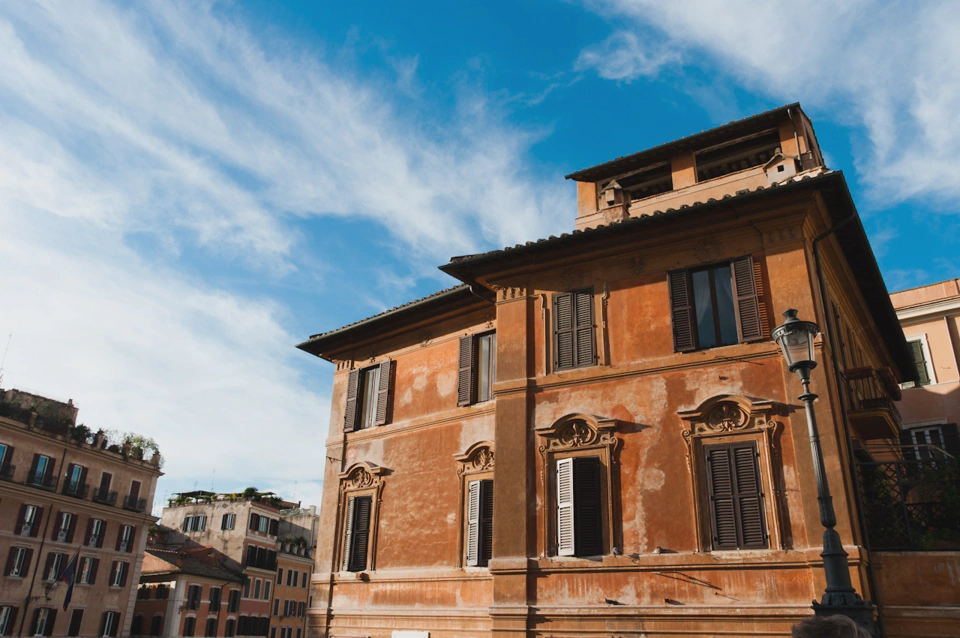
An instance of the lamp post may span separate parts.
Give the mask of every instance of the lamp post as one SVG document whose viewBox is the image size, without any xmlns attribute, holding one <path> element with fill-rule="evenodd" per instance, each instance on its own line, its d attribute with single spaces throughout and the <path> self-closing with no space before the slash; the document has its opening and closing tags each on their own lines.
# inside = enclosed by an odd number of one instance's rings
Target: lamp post
<svg viewBox="0 0 960 638">
<path fill-rule="evenodd" d="M 850 617 L 860 625 L 872 631 L 873 627 L 873 604 L 863 600 L 852 586 L 847 554 L 844 550 L 839 535 L 835 529 L 836 518 L 825 470 L 823 456 L 813 403 L 818 396 L 810 392 L 810 373 L 817 365 L 814 354 L 814 340 L 819 331 L 817 324 L 797 319 L 797 310 L 789 309 L 783 313 L 785 322 L 773 330 L 772 337 L 781 349 L 790 371 L 797 374 L 803 386 L 803 393 L 797 398 L 804 403 L 817 489 L 821 523 L 824 527 L 822 556 L 827 586 L 820 602 L 813 601 L 814 613 L 819 616 L 842 615 Z"/>
</svg>

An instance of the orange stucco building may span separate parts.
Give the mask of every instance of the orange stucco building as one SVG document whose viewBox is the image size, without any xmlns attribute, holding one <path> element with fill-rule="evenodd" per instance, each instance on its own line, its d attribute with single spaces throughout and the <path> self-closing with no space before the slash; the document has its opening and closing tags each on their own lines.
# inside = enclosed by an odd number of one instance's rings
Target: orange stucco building
<svg viewBox="0 0 960 638">
<path fill-rule="evenodd" d="M 908 628 L 924 627 L 925 635 L 954 635 L 956 583 L 944 576 L 922 596 L 897 607 L 898 591 L 879 591 L 861 523 L 856 451 L 899 437 L 898 384 L 916 377 L 910 353 L 842 174 L 825 168 L 810 122 L 796 103 L 575 173 L 579 211 L 574 232 L 479 255 L 456 257 L 440 268 L 463 284 L 353 324 L 312 337 L 298 347 L 336 365 L 309 629 L 310 636 L 642 636 L 787 635 L 824 590 L 820 520 L 800 384 L 769 337 L 783 310 L 793 308 L 822 327 L 812 385 L 838 521 L 857 592 L 880 603 L 887 636 L 910 635 Z M 903 553 L 883 559 L 888 574 L 907 574 L 914 559 Z M 934 559 L 944 572 L 960 568 L 955 555 Z M 858 352 L 856 369 L 840 360 L 840 348 Z"/>
</svg>

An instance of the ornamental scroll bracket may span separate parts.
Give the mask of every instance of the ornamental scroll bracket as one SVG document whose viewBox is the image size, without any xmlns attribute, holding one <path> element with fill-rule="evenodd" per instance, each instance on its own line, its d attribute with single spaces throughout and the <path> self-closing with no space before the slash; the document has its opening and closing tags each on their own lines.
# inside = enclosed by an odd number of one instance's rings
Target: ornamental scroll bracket
<svg viewBox="0 0 960 638">
<path fill-rule="evenodd" d="M 339 475 L 341 492 L 366 489 L 369 488 L 380 488 L 382 485 L 382 475 L 386 469 L 375 464 L 363 462 L 359 462 L 353 464 L 346 470 Z"/>
<path fill-rule="evenodd" d="M 538 447 L 541 456 L 545 458 L 547 453 L 558 451 L 608 447 L 613 460 L 619 441 L 615 434 L 617 423 L 616 419 L 583 414 L 570 414 L 561 418 L 548 427 L 541 427 L 536 429 L 537 434 L 544 438 L 544 443 Z"/>
<path fill-rule="evenodd" d="M 487 441 L 482 441 L 473 444 L 462 454 L 454 455 L 455 460 L 457 461 L 459 466 L 457 470 L 458 477 L 467 474 L 473 474 L 493 470 L 495 459 L 493 442 Z"/>
</svg>

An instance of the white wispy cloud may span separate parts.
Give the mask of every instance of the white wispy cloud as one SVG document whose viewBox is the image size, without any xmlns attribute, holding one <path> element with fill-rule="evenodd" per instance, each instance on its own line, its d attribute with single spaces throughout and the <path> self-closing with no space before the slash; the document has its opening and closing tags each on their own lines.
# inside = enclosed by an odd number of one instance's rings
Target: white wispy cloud
<svg viewBox="0 0 960 638">
<path fill-rule="evenodd" d="M 304 379 L 292 345 L 305 336 L 290 334 L 288 310 L 274 300 L 251 297 L 210 284 L 190 263 L 195 258 L 247 277 L 279 282 L 324 264 L 304 243 L 301 223 L 327 216 L 358 218 L 387 228 L 407 259 L 438 263 L 452 255 L 547 235 L 568 227 L 575 210 L 572 193 L 559 179 L 548 182 L 526 169 L 529 146 L 544 133 L 512 127 L 482 91 L 463 91 L 458 109 L 444 120 L 423 105 L 415 56 L 385 59 L 394 76 L 388 81 L 331 62 L 319 48 L 250 30 L 229 4 L 148 2 L 122 5 L 105 2 L 6 2 L 0 10 L 0 199 L 0 274 L 6 300 L 0 313 L 0 331 L 14 333 L 6 381 L 78 399 L 82 418 L 95 428 L 133 430 L 156 438 L 166 456 L 168 479 L 207 486 L 215 468 L 219 487 L 256 479 L 260 488 L 294 485 L 304 500 L 318 503 L 329 403 L 316 382 L 332 372 L 316 363 L 317 375 Z M 410 286 L 409 276 L 383 275 L 382 280 Z M 137 252 L 143 237 L 161 254 Z"/>
<path fill-rule="evenodd" d="M 590 0 L 586 5 L 618 25 L 612 39 L 583 51 L 599 74 L 617 80 L 650 74 L 651 60 L 660 60 L 661 51 L 680 51 L 684 63 L 722 69 L 745 88 L 785 101 L 801 100 L 807 108 L 822 110 L 841 124 L 863 128 L 868 144 L 854 144 L 860 174 L 877 201 L 900 201 L 920 195 L 955 201 L 960 198 L 960 176 L 954 168 L 960 160 L 960 129 L 955 124 L 955 107 L 960 97 L 960 5 L 949 1 L 900 3 L 863 0 L 840 3 L 757 3 L 744 0 L 720 3 L 707 0 L 687 0 L 665 3 L 648 0 Z M 653 28 L 659 37 L 634 37 L 635 33 L 648 34 Z"/>
</svg>

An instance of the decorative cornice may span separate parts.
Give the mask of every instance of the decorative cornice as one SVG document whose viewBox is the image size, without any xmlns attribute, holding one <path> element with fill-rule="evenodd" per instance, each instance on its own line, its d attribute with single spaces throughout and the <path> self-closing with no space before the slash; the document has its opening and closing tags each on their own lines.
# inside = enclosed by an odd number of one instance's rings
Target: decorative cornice
<svg viewBox="0 0 960 638">
<path fill-rule="evenodd" d="M 385 469 L 373 463 L 359 462 L 353 464 L 345 471 L 339 475 L 341 491 L 350 491 L 378 487 L 381 485 L 381 476 Z"/>
<path fill-rule="evenodd" d="M 457 472 L 458 476 L 488 471 L 493 469 L 495 461 L 494 446 L 492 442 L 488 441 L 481 441 L 470 446 L 463 454 L 453 455 L 459 465 Z"/>
<path fill-rule="evenodd" d="M 569 414 L 561 418 L 549 426 L 536 429 L 537 434 L 546 439 L 545 444 L 538 447 L 542 456 L 549 451 L 598 447 L 610 447 L 612 452 L 616 447 L 618 440 L 615 433 L 617 423 L 616 419 L 583 414 Z"/>
<path fill-rule="evenodd" d="M 722 435 L 751 429 L 760 430 L 775 428 L 777 423 L 769 418 L 776 407 L 775 401 L 757 399 L 736 395 L 719 395 L 706 401 L 694 410 L 682 411 L 678 413 L 682 420 L 690 424 L 689 428 L 683 430 L 682 435 L 689 446 L 693 437 Z"/>
</svg>

